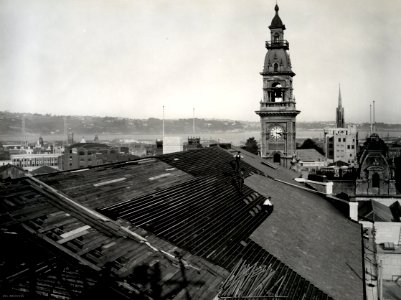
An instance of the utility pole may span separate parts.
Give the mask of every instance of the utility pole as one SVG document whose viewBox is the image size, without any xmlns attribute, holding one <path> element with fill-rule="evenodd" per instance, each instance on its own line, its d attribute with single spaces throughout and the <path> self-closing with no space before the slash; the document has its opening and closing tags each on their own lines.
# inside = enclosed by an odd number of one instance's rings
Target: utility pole
<svg viewBox="0 0 401 300">
<path fill-rule="evenodd" d="M 25 119 L 25 114 L 23 114 L 22 117 L 21 131 L 23 138 L 23 142 L 22 144 L 26 143 L 26 130 L 25 126 L 26 128 Z"/>
<path fill-rule="evenodd" d="M 164 124 L 165 116 L 165 107 L 163 104 L 163 113 L 162 128 L 162 135 L 164 141 L 165 129 L 165 122 Z"/>
<path fill-rule="evenodd" d="M 373 99 L 373 132 L 376 133 L 376 129 L 375 118 L 375 102 Z"/>
<path fill-rule="evenodd" d="M 372 119 L 372 104 L 370 104 L 370 136 L 373 132 Z"/>
<path fill-rule="evenodd" d="M 195 108 L 193 108 L 193 135 L 195 135 Z"/>
</svg>

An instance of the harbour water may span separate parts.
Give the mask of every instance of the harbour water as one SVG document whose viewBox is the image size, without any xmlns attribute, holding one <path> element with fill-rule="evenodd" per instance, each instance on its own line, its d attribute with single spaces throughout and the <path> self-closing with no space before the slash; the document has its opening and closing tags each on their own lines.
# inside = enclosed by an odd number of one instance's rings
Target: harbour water
<svg viewBox="0 0 401 300">
<path fill-rule="evenodd" d="M 203 140 L 214 140 L 218 142 L 229 142 L 235 145 L 243 145 L 248 138 L 253 137 L 258 141 L 260 140 L 260 131 L 246 131 L 244 132 L 231 132 L 211 133 L 166 134 L 166 136 L 171 136 L 180 137 L 183 142 L 189 137 L 199 137 Z M 162 138 L 162 134 L 99 134 L 98 136 L 100 141 L 110 141 L 118 139 L 136 141 L 146 141 L 151 142 Z M 24 137 L 20 135 L 0 135 L 0 141 L 5 142 L 20 142 L 24 141 L 31 142 L 36 142 L 40 136 L 36 134 L 29 134 Z M 297 139 L 303 139 L 310 138 L 319 139 L 323 138 L 323 130 L 319 129 L 305 130 L 301 129 L 297 131 Z M 401 131 L 378 131 L 379 136 L 383 138 L 401 138 Z M 60 134 L 44 134 L 46 135 L 41 135 L 44 140 L 50 142 L 57 141 L 61 141 L 65 139 L 64 135 Z M 94 135 L 76 134 L 74 136 L 75 141 L 78 142 L 83 138 L 88 142 L 94 140 Z M 369 131 L 365 130 L 359 130 L 359 139 L 364 140 L 369 135 Z"/>
</svg>

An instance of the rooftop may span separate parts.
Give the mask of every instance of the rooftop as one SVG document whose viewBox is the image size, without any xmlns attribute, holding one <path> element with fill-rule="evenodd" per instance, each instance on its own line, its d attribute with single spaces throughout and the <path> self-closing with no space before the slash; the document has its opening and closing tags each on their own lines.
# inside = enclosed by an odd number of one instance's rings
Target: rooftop
<svg viewBox="0 0 401 300">
<path fill-rule="evenodd" d="M 46 249 L 35 264 L 44 281 L 57 274 L 51 263 L 52 259 L 65 258 L 67 269 L 87 284 L 99 287 L 106 273 L 111 275 L 108 292 L 132 296 L 134 292 L 152 298 L 155 288 L 172 299 L 182 299 L 189 293 L 193 299 L 211 299 L 219 293 L 221 297 L 238 297 L 256 294 L 262 296 L 272 295 L 324 299 L 363 299 L 362 281 L 359 277 L 362 271 L 362 258 L 360 225 L 348 220 L 330 203 L 320 196 L 303 188 L 294 179 L 296 173 L 265 162 L 256 156 L 243 152 L 239 167 L 246 184 L 241 184 L 241 176 L 235 170 L 235 163 L 232 152 L 216 147 L 176 153 L 145 159 L 20 179 L 0 186 L 4 198 L 0 203 L 0 227 L 13 249 L 21 252 L 22 242 Z M 1 252 L 0 269 L 7 268 L 7 284 L 21 292 L 20 284 L 27 286 L 32 269 L 26 268 L 26 262 L 16 261 Z M 140 271 L 162 278 L 159 287 L 141 283 Z M 258 282 L 257 270 L 268 276 L 270 281 Z M 249 269 L 248 281 L 238 281 L 242 273 Z M 268 198 L 274 206 L 273 212 L 265 205 Z M 242 284 L 240 296 L 236 284 Z M 33 259 L 25 252 L 26 260 Z M 174 289 L 173 283 L 178 283 L 178 289 Z M 53 271 L 41 273 L 49 268 Z"/>
</svg>

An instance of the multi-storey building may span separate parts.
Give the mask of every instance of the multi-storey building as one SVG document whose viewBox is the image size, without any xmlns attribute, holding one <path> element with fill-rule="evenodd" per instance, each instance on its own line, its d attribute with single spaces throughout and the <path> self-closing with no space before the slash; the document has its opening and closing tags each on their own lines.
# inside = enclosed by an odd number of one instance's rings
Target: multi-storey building
<svg viewBox="0 0 401 300">
<path fill-rule="evenodd" d="M 42 166 L 48 166 L 53 168 L 58 169 L 58 159 L 62 154 L 55 154 L 41 153 L 39 154 L 11 154 L 10 157 L 11 162 L 13 165 L 18 166 L 28 171 L 32 171 Z"/>
<path fill-rule="evenodd" d="M 355 125 L 348 125 L 348 128 L 328 128 L 324 129 L 325 150 L 327 162 L 330 163 L 340 161 L 353 165 L 357 164 L 357 160 L 356 153 L 357 155 L 358 137 L 358 133 Z"/>
</svg>

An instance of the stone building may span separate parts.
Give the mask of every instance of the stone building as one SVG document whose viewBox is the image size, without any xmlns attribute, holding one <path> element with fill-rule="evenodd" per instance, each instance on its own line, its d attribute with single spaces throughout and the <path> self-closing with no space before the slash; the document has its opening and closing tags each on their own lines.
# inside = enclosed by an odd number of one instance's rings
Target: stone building
<svg viewBox="0 0 401 300">
<path fill-rule="evenodd" d="M 388 160 L 388 147 L 380 137 L 374 132 L 365 142 L 359 154 L 359 171 L 358 178 L 356 181 L 356 195 L 393 195 L 397 194 L 395 183 L 395 167 Z"/>
<path fill-rule="evenodd" d="M 265 158 L 270 161 L 280 164 L 286 167 L 290 167 L 295 157 L 296 143 L 296 116 L 301 112 L 296 109 L 296 104 L 292 85 L 295 74 L 292 69 L 289 53 L 289 45 L 288 41 L 284 39 L 284 31 L 286 28 L 278 14 L 279 8 L 277 4 L 275 7 L 275 15 L 269 27 L 270 31 L 270 40 L 265 43 L 267 50 L 265 58 L 263 71 L 260 73 L 263 77 L 263 98 L 260 104 L 260 108 L 256 113 L 260 116 L 261 124 L 261 157 Z"/>
</svg>

